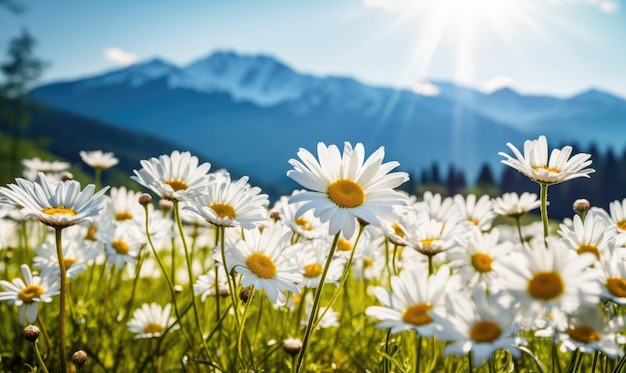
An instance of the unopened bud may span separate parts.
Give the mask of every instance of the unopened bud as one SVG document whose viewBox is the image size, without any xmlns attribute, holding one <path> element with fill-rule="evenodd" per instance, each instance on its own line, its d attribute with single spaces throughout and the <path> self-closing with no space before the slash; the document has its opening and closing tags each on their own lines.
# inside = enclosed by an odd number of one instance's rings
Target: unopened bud
<svg viewBox="0 0 626 373">
<path fill-rule="evenodd" d="M 61 176 L 61 181 L 65 181 L 74 180 L 74 175 L 70 172 L 65 171 Z"/>
<path fill-rule="evenodd" d="M 242 289 L 239 294 L 239 298 L 245 303 L 246 303 L 249 301 L 250 297 L 252 294 L 252 288 L 253 287 L 249 286 Z"/>
<path fill-rule="evenodd" d="M 72 356 L 72 361 L 79 369 L 81 368 L 86 364 L 87 360 L 87 354 L 82 350 L 77 350 Z"/>
<path fill-rule="evenodd" d="M 152 199 L 151 195 L 146 193 L 142 193 L 139 197 L 138 200 L 139 204 L 143 205 L 144 206 L 150 203 L 151 203 Z"/>
<path fill-rule="evenodd" d="M 280 213 L 276 211 L 270 213 L 270 217 L 274 222 L 281 220 Z"/>
<path fill-rule="evenodd" d="M 181 293 L 183 292 L 183 288 L 182 285 L 176 284 L 178 285 L 174 285 L 174 289 L 173 287 L 175 293 Z"/>
<path fill-rule="evenodd" d="M 172 209 L 173 207 L 173 202 L 169 200 L 163 199 L 162 198 L 159 202 L 159 204 L 160 208 L 166 211 L 168 211 Z"/>
<path fill-rule="evenodd" d="M 25 340 L 33 342 L 36 341 L 40 333 L 40 329 L 36 326 L 34 325 L 29 325 L 23 329 L 23 336 Z"/>
<path fill-rule="evenodd" d="M 573 208 L 577 213 L 581 213 L 585 212 L 589 210 L 591 206 L 589 201 L 585 199 L 577 199 L 573 204 Z"/>
<path fill-rule="evenodd" d="M 285 352 L 292 356 L 295 356 L 302 351 L 303 343 L 300 339 L 294 338 L 288 338 L 283 341 L 283 348 Z"/>
</svg>

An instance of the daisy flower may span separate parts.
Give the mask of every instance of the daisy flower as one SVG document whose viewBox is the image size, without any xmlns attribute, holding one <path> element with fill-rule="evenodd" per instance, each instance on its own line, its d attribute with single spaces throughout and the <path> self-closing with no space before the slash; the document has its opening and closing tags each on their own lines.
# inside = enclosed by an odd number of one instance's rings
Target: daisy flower
<svg viewBox="0 0 626 373">
<path fill-rule="evenodd" d="M 618 246 L 616 246 L 614 240 L 610 240 L 603 254 L 600 259 L 600 264 L 602 271 L 600 277 L 600 281 L 602 285 L 602 298 L 610 300 L 620 305 L 626 305 L 626 264 L 623 259 L 623 254 Z"/>
<path fill-rule="evenodd" d="M 453 201 L 459 212 L 462 218 L 471 223 L 482 231 L 486 231 L 490 229 L 493 221 L 496 215 L 493 211 L 492 207 L 492 203 L 488 195 L 483 195 L 477 200 L 476 195 L 472 194 L 468 194 L 465 198 L 463 195 L 458 194 L 453 197 Z"/>
<path fill-rule="evenodd" d="M 191 198 L 188 205 L 184 206 L 183 210 L 193 213 L 203 218 L 213 225 L 225 227 L 240 227 L 246 229 L 252 229 L 268 222 L 267 214 L 268 198 L 267 194 L 260 194 L 261 189 L 257 187 L 251 187 L 248 183 L 248 177 L 245 176 L 232 183 L 229 173 L 223 173 L 218 176 L 214 175 L 201 195 Z"/>
<path fill-rule="evenodd" d="M 576 313 L 570 316 L 567 329 L 559 332 L 557 338 L 561 343 L 560 350 L 563 352 L 572 352 L 577 350 L 583 353 L 591 354 L 597 351 L 602 352 L 610 359 L 621 357 L 624 353 L 617 341 L 617 333 L 623 330 L 626 325 L 622 316 L 611 319 L 605 316 L 599 306 L 593 307 L 582 307 L 576 311 Z"/>
<path fill-rule="evenodd" d="M 180 327 L 177 325 L 173 325 L 177 322 L 175 317 L 170 317 L 172 307 L 169 303 L 162 307 L 158 304 L 154 303 L 149 304 L 144 303 L 141 308 L 135 310 L 131 319 L 128 323 L 129 332 L 136 334 L 135 339 L 146 338 L 159 338 L 165 330 L 171 327 L 171 330 L 175 330 Z"/>
<path fill-rule="evenodd" d="M 515 158 L 503 152 L 497 153 L 507 159 L 501 161 L 501 162 L 517 170 L 539 184 L 548 185 L 557 184 L 574 178 L 585 177 L 589 178 L 589 174 L 595 172 L 595 170 L 587 167 L 593 162 L 589 159 L 592 155 L 585 153 L 579 153 L 570 158 L 573 148 L 570 146 L 565 146 L 561 149 L 553 149 L 548 158 L 548 147 L 546 137 L 542 135 L 536 140 L 526 140 L 524 144 L 524 155 L 511 143 L 506 144 L 514 154 Z"/>
<path fill-rule="evenodd" d="M 115 158 L 113 152 L 104 152 L 101 150 L 96 150 L 94 151 L 80 151 L 79 153 L 82 160 L 87 164 L 94 169 L 98 170 L 102 170 L 110 168 L 118 164 L 119 160 Z"/>
<path fill-rule="evenodd" d="M 328 232 L 328 228 L 327 224 L 322 224 L 320 220 L 314 215 L 313 210 L 308 210 L 296 218 L 296 213 L 300 207 L 304 204 L 304 202 L 292 203 L 288 203 L 289 197 L 283 195 L 275 204 L 273 211 L 277 213 L 280 220 L 286 224 L 294 233 L 307 239 L 313 239 L 327 236 Z M 292 192 L 292 196 L 298 194 L 305 192 L 304 190 L 296 190 Z"/>
<path fill-rule="evenodd" d="M 459 220 L 443 222 L 432 219 L 427 220 L 419 218 L 406 225 L 407 233 L 405 240 L 413 249 L 422 254 L 428 256 L 433 256 L 439 253 L 447 251 L 460 244 L 463 238 L 467 233 L 467 226 L 460 224 Z"/>
<path fill-rule="evenodd" d="M 6 187 L 0 187 L 0 204 L 17 206 L 22 208 L 26 216 L 35 218 L 47 225 L 57 229 L 65 228 L 69 226 L 91 220 L 95 216 L 99 215 L 106 206 L 106 202 L 104 194 L 107 190 L 108 186 L 94 194 L 95 185 L 89 184 L 81 191 L 79 182 L 73 180 L 63 181 L 56 185 L 51 185 L 43 173 L 39 173 L 39 183 L 32 182 L 21 178 L 16 179 L 17 184 L 10 184 Z"/>
<path fill-rule="evenodd" d="M 529 311 L 537 313 L 559 309 L 565 312 L 574 311 L 580 304 L 593 304 L 598 302 L 600 293 L 599 272 L 596 268 L 591 267 L 597 259 L 589 253 L 577 254 L 560 241 L 549 236 L 547 249 L 537 241 L 531 241 L 532 249 L 513 252 L 508 256 L 493 265 L 494 269 L 499 276 L 507 291 L 515 297 L 519 303 L 527 307 Z"/>
<path fill-rule="evenodd" d="M 73 227 L 62 231 L 63 243 L 62 247 L 63 253 L 63 258 L 67 277 L 72 278 L 76 278 L 78 274 L 84 272 L 89 263 L 97 258 L 101 253 L 101 245 L 97 242 L 85 240 L 83 230 L 78 227 Z M 33 267 L 40 270 L 42 277 L 50 276 L 58 278 L 60 274 L 55 238 L 49 236 L 47 240 L 41 245 L 35 248 L 35 254 Z"/>
<path fill-rule="evenodd" d="M 458 207 L 454 202 L 452 197 L 447 197 L 443 198 L 441 194 L 434 194 L 427 190 L 423 195 L 423 200 L 414 204 L 416 210 L 425 212 L 430 218 L 441 222 L 445 222 L 456 217 L 459 213 Z"/>
<path fill-rule="evenodd" d="M 227 276 L 223 266 L 218 266 L 217 276 L 218 278 L 216 282 L 216 272 L 214 268 L 210 269 L 206 274 L 199 276 L 193 286 L 194 294 L 201 294 L 201 301 L 204 302 L 207 297 L 212 297 L 217 295 L 224 296 L 229 294 L 229 290 Z"/>
<path fill-rule="evenodd" d="M 318 317 L 322 316 L 317 323 L 317 328 L 321 329 L 325 329 L 333 327 L 338 327 L 340 326 L 338 313 L 331 308 L 327 307 L 319 307 Z M 312 302 L 307 302 L 307 310 L 305 319 L 301 320 L 301 325 L 306 326 L 309 319 L 311 315 L 312 307 Z"/>
<path fill-rule="evenodd" d="M 297 284 L 301 282 L 303 277 L 303 270 L 295 264 L 294 256 L 299 254 L 301 244 L 290 245 L 289 241 L 292 233 L 287 227 L 281 224 L 274 224 L 262 230 L 256 229 L 245 231 L 245 239 L 240 238 L 233 240 L 232 236 L 227 237 L 226 250 L 228 261 L 229 272 L 233 270 L 242 275 L 241 287 L 253 286 L 257 289 L 263 289 L 270 300 L 273 304 L 284 305 L 286 298 L 282 291 L 289 291 L 296 294 L 301 293 Z M 221 256 L 216 256 L 216 260 L 221 260 Z"/>
<path fill-rule="evenodd" d="M 534 193 L 524 192 L 520 195 L 514 192 L 504 193 L 503 195 L 492 200 L 494 213 L 503 216 L 507 216 L 515 218 L 519 218 L 529 212 L 540 207 L 541 202 L 538 198 L 538 195 Z"/>
<path fill-rule="evenodd" d="M 509 255 L 512 251 L 514 247 L 512 241 L 500 241 L 500 233 L 498 228 L 493 228 L 490 233 L 480 231 L 477 227 L 471 229 L 471 233 L 464 245 L 453 249 L 447 253 L 447 257 L 450 261 L 450 266 L 456 269 L 463 282 L 469 286 L 473 287 L 481 284 L 492 290 L 499 285 L 498 277 L 493 268 L 494 263 Z"/>
<path fill-rule="evenodd" d="M 369 158 L 365 159 L 365 152 L 363 144 L 359 143 L 354 147 L 346 141 L 342 155 L 336 145 L 327 146 L 320 142 L 317 147 L 319 161 L 308 151 L 302 148 L 297 152 L 301 161 L 294 159 L 288 161 L 295 168 L 288 171 L 287 176 L 306 188 L 311 190 L 291 196 L 288 203 L 304 202 L 296 213 L 296 219 L 309 210 L 314 210 L 314 215 L 323 222 L 329 222 L 329 234 L 333 235 L 342 230 L 347 237 L 351 237 L 356 229 L 356 219 L 375 225 L 380 225 L 379 217 L 391 217 L 392 206 L 407 204 L 406 196 L 392 190 L 408 180 L 408 175 L 404 172 L 388 173 L 398 166 L 398 162 L 383 163 L 384 147 L 378 148 Z"/>
<path fill-rule="evenodd" d="M 208 172 L 211 166 L 209 162 L 199 164 L 199 160 L 196 156 L 192 156 L 190 152 L 185 152 L 173 151 L 170 156 L 166 155 L 162 155 L 158 158 L 151 158 L 140 162 L 142 169 L 133 171 L 135 175 L 131 176 L 131 179 L 148 188 L 160 197 L 168 200 L 177 201 L 185 200 L 192 196 L 202 193 L 208 180 Z"/>
<path fill-rule="evenodd" d="M 20 324 L 24 324 L 25 320 L 31 323 L 35 322 L 37 315 L 39 302 L 43 302 L 48 303 L 52 301 L 52 297 L 58 294 L 60 285 L 53 277 L 47 277 L 33 276 L 28 266 L 24 264 L 20 268 L 24 279 L 18 278 L 14 279 L 10 282 L 2 280 L 0 284 L 5 291 L 0 293 L 0 301 L 6 300 L 10 304 L 14 304 L 19 307 L 18 312 L 18 319 Z"/>
<path fill-rule="evenodd" d="M 138 201 L 141 194 L 140 192 L 134 191 L 122 186 L 123 187 L 114 187 L 110 189 L 109 207 L 108 211 L 113 217 L 116 222 L 120 222 L 134 219 L 139 216 L 143 217 L 143 207 Z"/>
<path fill-rule="evenodd" d="M 110 226 L 105 229 L 100 229 L 96 234 L 96 238 L 105 244 L 106 255 L 109 263 L 116 265 L 119 270 L 127 263 L 134 265 L 137 259 L 141 246 L 146 243 L 145 237 L 135 224 L 129 222 L 112 226 Z"/>
<path fill-rule="evenodd" d="M 461 285 L 459 276 L 451 276 L 449 267 L 443 265 L 437 272 L 430 276 L 421 268 L 407 267 L 397 276 L 391 278 L 391 291 L 381 287 L 376 287 L 371 291 L 384 306 L 371 306 L 366 309 L 365 314 L 381 321 L 375 327 L 380 328 L 390 328 L 393 334 L 407 330 L 412 330 L 427 338 L 434 335 L 437 323 L 430 317 L 431 312 L 445 306 L 445 294 L 450 293 L 455 293 L 459 291 Z"/>
<path fill-rule="evenodd" d="M 328 248 L 331 244 L 329 239 L 321 239 L 321 238 L 304 242 L 299 254 L 295 256 L 296 264 L 303 269 L 303 280 L 297 285 L 301 288 L 317 288 L 320 282 L 323 269 L 328 257 Z M 338 283 L 342 275 L 345 264 L 345 260 L 333 258 L 325 279 L 325 283 Z"/>
<path fill-rule="evenodd" d="M 558 232 L 561 236 L 564 243 L 573 250 L 580 254 L 586 252 L 593 254 L 597 260 L 601 260 L 601 253 L 604 252 L 609 240 L 614 239 L 614 235 L 607 228 L 606 221 L 598 215 L 594 213 L 587 213 L 584 220 L 578 214 L 573 217 L 571 228 L 565 224 L 561 224 Z"/>
<path fill-rule="evenodd" d="M 69 162 L 53 161 L 45 161 L 38 157 L 22 160 L 22 164 L 25 168 L 22 175 L 28 180 L 33 181 L 37 180 L 39 172 L 44 173 L 50 180 L 52 184 L 57 184 L 61 180 L 61 176 L 63 172 L 68 170 L 70 166 Z"/>
<path fill-rule="evenodd" d="M 505 349 L 511 352 L 514 358 L 519 358 L 521 353 L 517 347 L 525 341 L 516 336 L 518 329 L 513 322 L 515 314 L 509 308 L 499 304 L 497 298 L 486 296 L 484 289 L 478 288 L 473 292 L 471 300 L 467 295 L 457 294 L 447 297 L 445 311 L 434 311 L 429 314 L 442 327 L 435 332 L 438 340 L 447 342 L 444 352 L 444 356 L 452 355 L 463 356 L 472 351 L 472 363 L 476 368 L 484 365 L 493 355 L 498 350 Z"/>
</svg>

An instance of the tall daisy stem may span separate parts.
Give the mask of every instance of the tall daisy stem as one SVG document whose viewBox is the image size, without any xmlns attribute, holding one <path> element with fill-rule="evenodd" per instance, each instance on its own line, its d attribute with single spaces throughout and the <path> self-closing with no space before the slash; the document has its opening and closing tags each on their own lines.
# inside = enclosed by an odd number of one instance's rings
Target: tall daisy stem
<svg viewBox="0 0 626 373">
<path fill-rule="evenodd" d="M 183 246 L 185 254 L 185 258 L 187 266 L 189 282 L 189 286 L 191 298 L 191 302 L 194 314 L 197 329 L 200 333 L 201 338 L 203 347 L 205 352 L 208 358 L 210 355 L 209 350 L 205 340 L 203 330 L 200 322 L 197 308 L 195 300 L 195 295 L 193 285 L 193 276 L 191 258 L 186 241 L 179 209 L 178 201 L 174 201 L 174 209 L 175 217 Z"/>
<path fill-rule="evenodd" d="M 305 358 L 308 345 L 313 329 L 313 325 L 317 317 L 317 315 L 326 277 L 335 252 L 340 235 L 340 231 L 334 237 L 326 263 L 321 276 L 320 281 L 315 293 L 312 307 L 303 340 L 303 345 L 298 360 L 296 368 L 297 373 L 301 372 Z M 340 289 L 336 290 L 340 292 Z"/>
<path fill-rule="evenodd" d="M 544 184 L 540 184 L 541 211 L 541 216 L 543 225 L 544 237 L 544 243 L 547 248 L 547 239 L 549 232 L 549 225 L 547 209 L 547 193 L 548 185 Z"/>
<path fill-rule="evenodd" d="M 245 306 L 242 317 L 241 324 L 239 327 L 237 342 L 237 352 L 240 359 L 244 366 L 244 371 L 248 371 L 246 363 L 243 357 L 242 351 L 241 347 L 244 333 L 244 329 L 248 311 L 250 304 L 253 300 L 255 289 L 252 285 L 250 294 Z"/>
<path fill-rule="evenodd" d="M 65 318 L 66 288 L 66 271 L 62 246 L 62 228 L 55 228 L 55 235 L 58 261 L 60 272 L 60 303 L 59 326 L 59 349 L 61 369 L 63 373 L 67 372 L 66 352 L 65 345 Z"/>
<path fill-rule="evenodd" d="M 237 296 L 235 292 L 236 290 L 236 284 L 229 274 L 226 258 L 225 247 L 225 227 L 219 227 L 220 233 L 220 242 L 221 240 L 220 247 L 221 251 L 222 263 L 225 269 L 227 275 L 226 275 L 233 308 L 237 327 L 239 327 L 239 318 L 237 306 Z"/>
</svg>

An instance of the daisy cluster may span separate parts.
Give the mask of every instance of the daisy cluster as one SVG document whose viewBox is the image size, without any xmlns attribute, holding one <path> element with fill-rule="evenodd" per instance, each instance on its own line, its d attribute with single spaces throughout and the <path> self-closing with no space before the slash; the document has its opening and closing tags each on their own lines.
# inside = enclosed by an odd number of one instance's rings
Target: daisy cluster
<svg viewBox="0 0 626 373">
<path fill-rule="evenodd" d="M 504 350 L 515 363 L 527 355 L 537 361 L 532 344 L 544 340 L 563 354 L 596 353 L 615 361 L 624 357 L 624 331 L 623 306 L 626 302 L 626 200 L 613 202 L 606 209 L 576 201 L 570 220 L 547 222 L 547 186 L 594 173 L 589 154 L 572 154 L 571 146 L 548 152 L 546 138 L 525 142 L 523 153 L 508 143 L 515 157 L 502 153 L 503 161 L 539 184 L 541 193 L 508 193 L 495 197 L 474 194 L 446 196 L 428 191 L 419 197 L 395 190 L 408 179 L 407 173 L 395 171 L 398 162 L 384 162 L 384 147 L 367 156 L 363 144 L 318 145 L 316 155 L 301 148 L 286 175 L 302 186 L 272 203 L 246 176 L 234 180 L 227 170 L 214 170 L 189 152 L 177 151 L 142 161 L 131 177 L 143 191 L 120 187 L 82 186 L 68 175 L 60 175 L 69 168 L 61 162 L 25 161 L 28 171 L 13 184 L 0 188 L 0 240 L 4 248 L 26 248 L 22 263 L 0 262 L 2 272 L 21 275 L 1 282 L 0 300 L 17 307 L 18 325 L 37 322 L 40 311 L 59 296 L 61 277 L 78 286 L 68 302 L 102 302 L 105 311 L 82 314 L 72 307 L 76 330 L 90 317 L 96 322 L 117 321 L 133 339 L 163 339 L 175 331 L 181 336 L 173 341 L 186 345 L 178 360 L 193 353 L 218 370 L 255 367 L 255 357 L 244 357 L 241 346 L 247 344 L 252 354 L 258 330 L 252 333 L 247 318 L 266 315 L 286 322 L 272 325 L 284 339 L 290 369 L 303 371 L 316 329 L 341 328 L 348 315 L 362 319 L 362 327 L 389 332 L 383 348 L 370 347 L 383 363 L 393 358 L 387 352 L 391 337 L 409 333 L 434 344 L 444 343 L 443 356 L 466 356 L 474 368 L 493 363 L 495 354 Z M 118 163 L 111 153 L 81 152 L 82 159 L 98 173 Z M 89 300 L 88 286 L 79 286 L 80 281 L 102 287 L 97 300 Z M 356 289 L 363 289 L 362 303 L 346 306 Z M 133 289 L 125 292 L 127 299 L 115 301 L 116 285 Z M 142 284 L 159 284 L 157 294 L 143 294 Z M 220 359 L 228 350 L 220 341 L 238 353 L 238 359 Z M 260 294 L 256 309 L 248 311 Z M 542 219 L 531 213 L 540 208 Z M 273 306 L 262 310 L 263 301 Z"/>
</svg>

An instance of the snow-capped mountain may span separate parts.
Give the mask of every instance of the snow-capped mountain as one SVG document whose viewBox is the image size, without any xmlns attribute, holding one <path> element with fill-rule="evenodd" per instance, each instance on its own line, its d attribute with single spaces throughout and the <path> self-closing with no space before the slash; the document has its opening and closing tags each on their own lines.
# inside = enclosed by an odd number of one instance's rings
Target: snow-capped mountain
<svg viewBox="0 0 626 373">
<path fill-rule="evenodd" d="M 298 72 L 270 56 L 252 56 L 220 51 L 181 67 L 156 59 L 85 79 L 44 85 L 33 90 L 31 97 L 53 107 L 174 141 L 186 148 L 253 177 L 277 180 L 287 183 L 288 160 L 295 156 L 299 147 L 314 150 L 318 141 L 342 145 L 344 141 L 363 142 L 369 151 L 385 145 L 388 158 L 398 160 L 405 171 L 417 172 L 435 162 L 454 165 L 473 178 L 483 163 L 490 163 L 499 172 L 499 151 L 507 151 L 506 141 L 522 147 L 524 140 L 546 134 L 552 147 L 574 142 L 585 145 L 594 142 L 601 146 L 612 146 L 621 152 L 626 143 L 626 100 L 594 89 L 568 98 L 539 95 L 523 95 L 509 88 L 487 93 L 446 82 L 431 82 L 438 90 L 438 95 L 426 96 L 407 90 L 368 86 L 348 77 L 319 77 Z"/>
</svg>

